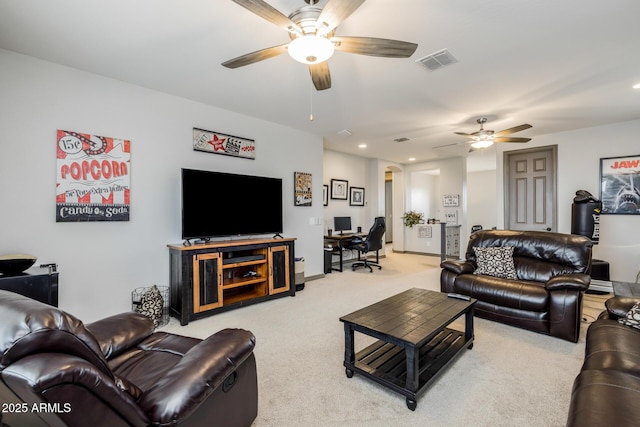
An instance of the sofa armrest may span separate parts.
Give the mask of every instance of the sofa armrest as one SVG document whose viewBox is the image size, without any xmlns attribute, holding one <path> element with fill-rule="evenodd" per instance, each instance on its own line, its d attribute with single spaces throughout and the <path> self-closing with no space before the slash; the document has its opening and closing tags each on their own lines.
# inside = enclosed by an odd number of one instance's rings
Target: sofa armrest
<svg viewBox="0 0 640 427">
<path fill-rule="evenodd" d="M 624 297 L 618 296 L 610 298 L 605 302 L 605 306 L 610 316 L 615 319 L 625 317 L 628 311 L 632 308 L 635 303 L 640 302 L 640 298 L 632 297 Z"/>
<path fill-rule="evenodd" d="M 163 425 L 172 423 L 179 424 L 181 420 L 187 417 L 231 374 L 251 355 L 255 346 L 255 337 L 251 332 L 239 329 L 224 329 L 207 338 L 189 350 L 179 362 L 143 394 L 139 402 L 140 406 L 149 416 L 153 422 Z"/>
<path fill-rule="evenodd" d="M 134 346 L 153 333 L 154 327 L 152 320 L 142 314 L 130 312 L 126 312 L 99 320 L 88 325 L 86 325 L 86 329 L 96 338 L 106 359 L 108 360 L 118 355 L 124 351 Z"/>
<path fill-rule="evenodd" d="M 475 269 L 474 265 L 468 261 L 446 260 L 439 264 L 441 268 L 451 271 L 457 274 L 471 274 Z"/>
<path fill-rule="evenodd" d="M 576 273 L 572 274 L 560 275 L 552 277 L 545 285 L 545 288 L 550 291 L 564 289 L 572 289 L 581 291 L 585 291 L 588 289 L 591 279 L 589 275 L 580 273 Z"/>
<path fill-rule="evenodd" d="M 34 392 L 50 403 L 59 403 L 64 411 L 38 414 L 50 425 L 61 425 L 54 418 L 60 417 L 65 425 L 91 425 L 97 420 L 101 420 L 103 425 L 116 425 L 111 423 L 126 421 L 127 425 L 136 426 L 149 425 L 149 419 L 140 409 L 136 402 L 136 396 L 131 394 L 132 389 L 123 387 L 123 383 L 118 379 L 114 380 L 89 362 L 76 356 L 58 353 L 40 353 L 25 357 L 5 368 L 2 372 L 2 379 L 23 401 L 33 403 Z M 77 402 L 95 402 L 88 408 L 69 406 Z M 89 418 L 84 410 L 88 410 L 93 413 Z"/>
</svg>

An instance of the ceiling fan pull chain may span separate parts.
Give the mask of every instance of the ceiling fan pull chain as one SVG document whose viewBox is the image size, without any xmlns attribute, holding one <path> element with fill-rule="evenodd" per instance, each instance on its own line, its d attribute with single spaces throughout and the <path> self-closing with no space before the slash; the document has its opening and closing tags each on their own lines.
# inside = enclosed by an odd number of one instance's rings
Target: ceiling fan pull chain
<svg viewBox="0 0 640 427">
<path fill-rule="evenodd" d="M 314 120 L 313 111 L 313 84 L 311 84 L 310 87 L 310 115 L 309 120 L 312 121 Z"/>
</svg>

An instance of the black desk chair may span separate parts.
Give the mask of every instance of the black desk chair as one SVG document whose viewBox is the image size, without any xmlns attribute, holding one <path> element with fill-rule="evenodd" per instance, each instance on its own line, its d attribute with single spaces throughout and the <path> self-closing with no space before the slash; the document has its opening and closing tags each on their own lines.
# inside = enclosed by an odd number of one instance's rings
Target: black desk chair
<svg viewBox="0 0 640 427">
<path fill-rule="evenodd" d="M 378 263 L 378 257 L 376 257 L 376 262 L 370 261 L 367 258 L 367 252 L 377 251 L 381 249 L 383 245 L 382 237 L 385 232 L 385 217 L 376 217 L 372 226 L 366 238 L 363 242 L 354 244 L 349 247 L 352 249 L 358 250 L 360 255 L 362 255 L 364 259 L 360 262 L 356 262 L 352 264 L 352 269 L 354 272 L 356 268 L 363 267 L 369 268 L 370 272 L 374 271 L 371 266 L 375 266 L 379 269 L 383 268 Z"/>
</svg>

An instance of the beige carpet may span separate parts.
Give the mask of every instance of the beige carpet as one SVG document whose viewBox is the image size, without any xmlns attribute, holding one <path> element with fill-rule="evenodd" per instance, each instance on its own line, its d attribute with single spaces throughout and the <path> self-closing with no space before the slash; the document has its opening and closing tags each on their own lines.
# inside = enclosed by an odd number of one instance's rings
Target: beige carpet
<svg viewBox="0 0 640 427">
<path fill-rule="evenodd" d="M 407 409 L 404 397 L 358 375 L 348 380 L 342 365 L 344 354 L 344 332 L 339 317 L 412 287 L 439 290 L 439 258 L 391 253 L 381 261 L 383 270 L 333 273 L 322 279 L 307 282 L 305 289 L 292 298 L 284 298 L 231 311 L 193 322 L 182 328 L 174 318 L 163 330 L 203 338 L 218 330 L 229 327 L 250 329 L 257 337 L 256 353 L 259 383 L 259 411 L 254 427 L 315 426 L 560 426 L 565 425 L 572 383 L 581 366 L 584 352 L 584 333 L 588 325 L 603 308 L 603 302 L 607 297 L 586 295 L 585 316 L 580 342 L 576 344 L 481 319 L 475 319 L 475 340 L 473 349 L 463 353 L 419 399 L 415 413 Z M 370 340 L 356 333 L 356 350 L 365 346 Z"/>
</svg>

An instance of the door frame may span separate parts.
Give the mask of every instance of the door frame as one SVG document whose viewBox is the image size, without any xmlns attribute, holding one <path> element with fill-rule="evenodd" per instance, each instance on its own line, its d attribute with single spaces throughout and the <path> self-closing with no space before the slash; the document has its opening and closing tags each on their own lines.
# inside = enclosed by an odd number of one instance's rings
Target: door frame
<svg viewBox="0 0 640 427">
<path fill-rule="evenodd" d="M 503 151 L 503 175 L 504 223 L 505 227 L 508 227 L 510 223 L 510 196 L 511 173 L 509 165 L 511 155 L 517 155 L 526 154 L 544 151 L 551 151 L 551 156 L 553 171 L 553 194 L 551 199 L 553 204 L 551 211 L 552 221 L 551 231 L 557 231 L 558 222 L 557 217 L 557 204 L 558 185 L 557 178 L 558 174 L 557 169 L 557 145 L 549 145 L 517 150 Z"/>
</svg>

